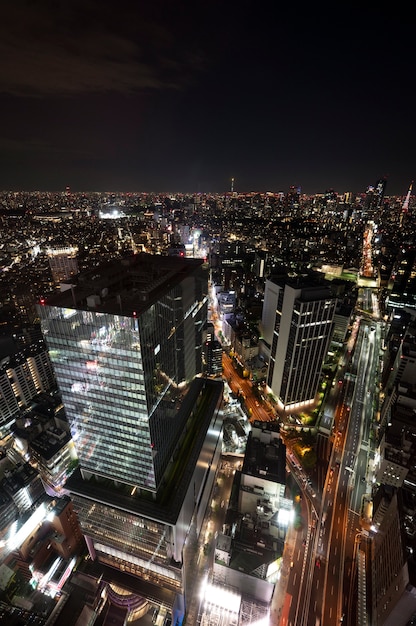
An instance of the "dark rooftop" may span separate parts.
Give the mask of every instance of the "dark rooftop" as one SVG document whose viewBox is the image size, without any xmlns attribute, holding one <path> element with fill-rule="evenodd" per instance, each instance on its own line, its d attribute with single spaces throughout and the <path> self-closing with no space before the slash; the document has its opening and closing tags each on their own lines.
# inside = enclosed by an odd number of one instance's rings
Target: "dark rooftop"
<svg viewBox="0 0 416 626">
<path fill-rule="evenodd" d="M 243 469 L 243 473 L 255 476 L 259 476 L 263 479 L 270 480 L 284 485 L 286 481 L 286 474 L 285 470 L 286 462 L 286 447 L 280 438 L 278 424 L 274 424 L 269 422 L 255 422 L 252 427 L 247 443 Z"/>
<path fill-rule="evenodd" d="M 187 258 L 139 253 L 139 254 L 107 262 L 92 270 L 79 274 L 70 281 L 63 283 L 64 290 L 57 294 L 51 295 L 44 304 L 66 308 L 102 311 L 117 314 L 130 314 L 142 312 L 147 309 L 165 293 L 174 286 L 179 284 L 197 269 L 203 265 L 202 259 Z"/>
</svg>

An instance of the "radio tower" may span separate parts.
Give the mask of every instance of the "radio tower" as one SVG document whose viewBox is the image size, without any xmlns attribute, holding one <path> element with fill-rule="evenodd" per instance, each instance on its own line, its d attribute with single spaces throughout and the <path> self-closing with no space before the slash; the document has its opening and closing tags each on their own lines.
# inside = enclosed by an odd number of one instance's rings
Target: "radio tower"
<svg viewBox="0 0 416 626">
<path fill-rule="evenodd" d="M 402 210 L 400 218 L 400 225 L 402 225 L 403 216 L 408 213 L 409 207 L 409 202 L 412 189 L 413 181 L 412 181 L 409 187 L 406 197 L 402 206 Z"/>
</svg>

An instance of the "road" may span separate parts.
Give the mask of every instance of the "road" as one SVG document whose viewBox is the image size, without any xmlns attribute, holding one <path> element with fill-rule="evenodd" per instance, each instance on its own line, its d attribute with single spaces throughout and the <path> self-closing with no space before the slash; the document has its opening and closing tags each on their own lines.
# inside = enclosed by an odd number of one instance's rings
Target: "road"
<svg viewBox="0 0 416 626">
<path fill-rule="evenodd" d="M 322 487 L 309 484 L 299 467 L 291 460 L 289 451 L 288 456 L 291 472 L 295 475 L 307 503 L 308 529 L 305 536 L 297 538 L 293 551 L 294 558 L 288 582 L 288 592 L 292 597 L 287 620 L 281 622 L 281 626 L 313 626 L 317 623 L 328 625 L 341 623 L 354 625 L 356 612 L 360 610 L 360 600 L 356 601 L 355 559 L 361 529 L 360 522 L 365 495 L 370 486 L 369 464 L 372 454 L 370 443 L 371 424 L 378 391 L 374 386 L 379 365 L 380 330 L 362 320 L 357 335 L 355 349 L 347 353 L 336 380 L 334 392 L 335 401 L 332 406 L 335 429 L 329 437 L 330 452 Z"/>
<path fill-rule="evenodd" d="M 320 447 L 323 454 L 312 483 L 288 449 L 287 461 L 290 474 L 297 483 L 303 495 L 302 508 L 306 523 L 302 531 L 293 533 L 289 562 L 284 573 L 287 578 L 287 603 L 280 621 L 280 626 L 309 626 L 344 623 L 353 625 L 360 608 L 360 599 L 356 600 L 356 588 L 355 567 L 361 531 L 360 522 L 366 493 L 371 491 L 369 467 L 372 456 L 370 435 L 373 417 L 378 400 L 378 389 L 373 385 L 379 374 L 380 325 L 364 315 L 357 318 L 353 331 L 353 339 L 347 346 L 336 375 L 334 387 L 329 395 L 322 424 L 324 436 L 320 438 Z M 268 421 L 279 417 L 267 398 L 255 397 L 250 379 L 239 376 L 230 357 L 223 352 L 223 376 L 234 396 L 241 397 L 250 420 Z"/>
<path fill-rule="evenodd" d="M 243 378 L 239 375 L 234 366 L 232 360 L 226 352 L 223 352 L 223 357 L 222 361 L 223 367 L 223 378 L 227 383 L 233 395 L 237 397 L 242 396 L 249 418 L 251 422 L 256 420 L 263 421 L 275 420 L 275 414 L 267 399 L 265 401 L 256 397 L 253 393 L 253 387 L 251 381 L 247 378 Z"/>
</svg>

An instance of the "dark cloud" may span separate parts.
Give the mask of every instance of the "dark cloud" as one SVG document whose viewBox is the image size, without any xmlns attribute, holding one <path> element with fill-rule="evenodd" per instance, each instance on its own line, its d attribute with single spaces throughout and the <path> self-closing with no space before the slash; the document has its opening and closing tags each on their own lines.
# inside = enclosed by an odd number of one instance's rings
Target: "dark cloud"
<svg viewBox="0 0 416 626">
<path fill-rule="evenodd" d="M 189 80 L 189 76 L 200 61 L 197 54 L 190 54 L 176 44 L 172 20 L 156 5 L 153 12 L 141 3 L 114 3 L 91 0 L 64 2 L 26 2 L 22 0 L 13 0 L 0 6 L 0 90 L 4 93 L 20 96 L 71 95 L 82 93 L 119 92 L 127 94 L 141 90 L 176 89 Z"/>
<path fill-rule="evenodd" d="M 284 190 L 294 183 L 314 192 L 330 187 L 361 190 L 388 171 L 398 190 L 407 188 L 414 175 L 414 95 L 408 84 L 413 71 L 412 24 L 399 11 L 376 12 L 369 6 L 342 10 L 264 0 L 115 0 L 0 0 L 0 161 L 0 188 L 60 189 L 70 182 L 72 189 L 107 188 L 146 190 L 223 190 L 234 176 L 237 189 Z"/>
</svg>

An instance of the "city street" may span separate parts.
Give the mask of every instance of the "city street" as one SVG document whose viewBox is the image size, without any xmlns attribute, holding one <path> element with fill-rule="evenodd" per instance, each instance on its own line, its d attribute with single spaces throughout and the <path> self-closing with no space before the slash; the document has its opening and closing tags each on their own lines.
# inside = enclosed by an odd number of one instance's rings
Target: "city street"
<svg viewBox="0 0 416 626">
<path fill-rule="evenodd" d="M 224 351 L 222 360 L 223 366 L 223 378 L 227 381 L 231 391 L 235 397 L 242 396 L 247 409 L 247 413 L 251 421 L 255 420 L 266 421 L 274 420 L 276 416 L 274 411 L 267 399 L 257 398 L 253 393 L 253 386 L 249 378 L 244 378 L 239 375 L 234 366 L 232 360 L 228 354 Z"/>
<path fill-rule="evenodd" d="M 336 399 L 333 408 L 336 427 L 333 434 L 329 461 L 322 485 L 322 494 L 313 492 L 313 488 L 289 451 L 287 457 L 292 476 L 296 479 L 303 494 L 303 502 L 307 503 L 308 529 L 305 537 L 297 537 L 293 545 L 285 608 L 280 626 L 314 626 L 318 624 L 338 624 L 342 619 L 345 624 L 354 624 L 357 603 L 354 577 L 357 546 L 364 497 L 367 489 L 367 476 L 368 464 L 371 453 L 369 435 L 371 429 L 372 405 L 374 401 L 371 382 L 374 378 L 374 368 L 378 367 L 378 356 L 379 348 L 378 333 L 363 322 L 359 330 L 354 351 L 346 355 L 344 374 L 334 392 Z"/>
</svg>

